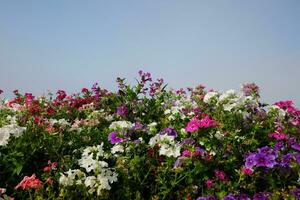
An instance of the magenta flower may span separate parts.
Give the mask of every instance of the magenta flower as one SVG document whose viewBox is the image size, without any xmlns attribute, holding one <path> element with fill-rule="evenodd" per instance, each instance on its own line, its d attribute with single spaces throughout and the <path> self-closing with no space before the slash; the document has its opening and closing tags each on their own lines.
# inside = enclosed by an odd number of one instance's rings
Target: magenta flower
<svg viewBox="0 0 300 200">
<path fill-rule="evenodd" d="M 120 143 L 124 141 L 124 139 L 123 138 L 119 138 L 118 135 L 118 133 L 117 132 L 113 132 L 109 134 L 108 139 L 112 145 L 113 144 Z"/>
<path fill-rule="evenodd" d="M 215 170 L 214 173 L 215 171 L 215 176 L 219 178 L 220 180 L 224 181 L 226 179 L 226 175 L 224 171 L 220 170 Z"/>
<path fill-rule="evenodd" d="M 287 109 L 293 107 L 293 103 L 294 105 L 293 101 L 289 100 L 285 100 L 287 101 L 280 101 L 273 104 L 276 105 L 281 108 L 283 109 Z"/>
<path fill-rule="evenodd" d="M 205 184 L 207 188 L 212 188 L 214 185 L 214 181 L 211 179 L 207 179 L 209 180 L 206 180 Z"/>
<path fill-rule="evenodd" d="M 251 174 L 255 171 L 251 168 L 249 168 L 243 167 L 242 170 L 241 170 L 243 174 Z"/>
<path fill-rule="evenodd" d="M 182 152 L 182 156 L 185 157 L 192 157 L 192 152 L 189 150 L 185 150 Z"/>
<path fill-rule="evenodd" d="M 207 128 L 213 126 L 217 125 L 216 124 L 216 121 L 211 119 L 209 116 L 205 116 L 203 120 L 202 118 L 200 121 L 199 127 L 202 128 Z"/>
<path fill-rule="evenodd" d="M 122 116 L 126 116 L 128 112 L 128 110 L 125 104 L 120 105 L 117 109 L 117 115 Z"/>
<path fill-rule="evenodd" d="M 279 131 L 275 131 L 274 133 L 270 133 L 268 136 L 270 137 L 268 138 L 275 138 L 277 140 L 284 140 L 288 139 L 288 135 Z"/>
<path fill-rule="evenodd" d="M 188 123 L 186 128 L 184 129 L 188 132 L 194 132 L 198 130 L 200 126 L 200 120 L 196 118 L 193 119 Z"/>
</svg>

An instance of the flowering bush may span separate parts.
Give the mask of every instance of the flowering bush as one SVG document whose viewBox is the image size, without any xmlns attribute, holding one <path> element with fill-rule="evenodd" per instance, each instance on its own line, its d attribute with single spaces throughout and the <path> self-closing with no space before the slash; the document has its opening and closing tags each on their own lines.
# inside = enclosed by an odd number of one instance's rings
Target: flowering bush
<svg viewBox="0 0 300 200">
<path fill-rule="evenodd" d="M 21 94 L 16 90 L 13 100 L 0 100 L 0 199 L 149 199 L 153 200 L 164 199 L 187 199 L 204 200 L 211 199 L 238 200 L 283 199 L 300 199 L 300 110 L 295 107 L 292 101 L 282 101 L 269 105 L 260 102 L 259 89 L 254 83 L 243 84 L 240 93 L 233 90 L 222 92 L 211 90 L 207 91 L 202 84 L 194 88 L 167 90 L 162 79 L 153 80 L 151 74 L 140 71 L 138 82 L 134 87 L 126 84 L 125 79 L 118 78 L 118 92 L 110 92 L 94 84 L 91 89 L 83 88 L 81 92 L 69 95 L 61 89 L 54 95 L 36 97 L 29 93 Z"/>
</svg>

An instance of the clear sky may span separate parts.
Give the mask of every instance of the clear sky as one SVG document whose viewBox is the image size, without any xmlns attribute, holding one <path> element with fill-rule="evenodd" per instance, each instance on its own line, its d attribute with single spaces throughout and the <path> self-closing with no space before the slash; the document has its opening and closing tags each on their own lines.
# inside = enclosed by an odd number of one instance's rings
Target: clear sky
<svg viewBox="0 0 300 200">
<path fill-rule="evenodd" d="M 116 90 L 115 80 L 117 76 L 126 77 L 132 83 L 139 69 L 151 72 L 157 78 L 162 77 L 174 88 L 193 86 L 199 83 L 218 90 L 238 89 L 243 82 L 255 82 L 260 86 L 263 100 L 269 104 L 279 100 L 293 99 L 300 108 L 300 0 L 251 0 L 246 1 L 232 0 L 119 0 L 91 0 L 87 1 L 63 0 L 34 1 L 0 0 L 0 88 L 5 91 L 7 97 L 13 90 L 18 88 L 22 92 L 31 92 L 38 95 L 59 89 L 64 89 L 72 92 L 77 91 L 84 87 L 89 87 L 96 81 L 102 86 L 111 90 Z"/>
</svg>

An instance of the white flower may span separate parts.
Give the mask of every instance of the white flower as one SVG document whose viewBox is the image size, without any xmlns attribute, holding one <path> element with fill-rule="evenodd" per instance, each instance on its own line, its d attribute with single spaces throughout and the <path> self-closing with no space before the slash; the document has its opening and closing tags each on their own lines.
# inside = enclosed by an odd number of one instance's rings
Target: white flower
<svg viewBox="0 0 300 200">
<path fill-rule="evenodd" d="M 177 144 L 162 144 L 160 148 L 159 153 L 160 155 L 164 155 L 168 157 L 175 157 L 175 158 L 180 156 L 181 145 L 176 143 Z"/>
<path fill-rule="evenodd" d="M 206 103 L 210 103 L 212 98 L 216 97 L 218 94 L 217 92 L 208 92 L 204 97 L 203 101 Z"/>
<path fill-rule="evenodd" d="M 176 158 L 176 157 L 180 156 L 181 145 L 178 143 L 176 143 L 173 136 L 156 134 L 155 136 L 150 139 L 149 144 L 152 148 L 153 147 L 157 144 L 161 145 L 160 146 L 159 153 L 160 155 L 164 155 L 168 157 L 170 157 L 172 156 Z"/>
<path fill-rule="evenodd" d="M 267 107 L 268 112 L 267 110 L 268 113 L 274 110 L 275 110 L 278 112 L 278 116 L 281 120 L 282 119 L 285 117 L 286 113 L 286 111 L 285 111 L 278 106 L 276 105 L 272 105 L 270 106 Z"/>
<path fill-rule="evenodd" d="M 87 176 L 84 182 L 85 186 L 88 187 L 93 188 L 96 183 L 96 177 L 94 176 Z"/>
<path fill-rule="evenodd" d="M 0 146 L 6 146 L 10 137 L 10 136 L 19 137 L 21 136 L 26 129 L 26 127 L 21 127 L 16 124 L 8 124 L 10 125 L 6 125 L 0 128 Z"/>
<path fill-rule="evenodd" d="M 166 109 L 164 112 L 165 115 L 167 115 L 171 113 L 171 110 L 170 109 Z"/>
<path fill-rule="evenodd" d="M 133 125 L 131 122 L 127 121 L 114 121 L 114 123 L 113 121 L 109 127 L 109 129 L 116 131 L 120 129 L 122 130 L 125 129 L 130 129 L 134 126 Z"/>
<path fill-rule="evenodd" d="M 216 134 L 215 132 L 214 137 L 218 139 L 218 140 L 222 140 L 224 137 L 224 133 L 223 135 L 220 131 L 216 131 Z"/>
<path fill-rule="evenodd" d="M 105 117 L 105 120 L 109 122 L 113 120 L 113 115 L 109 115 Z"/>
<path fill-rule="evenodd" d="M 158 142 L 160 139 L 160 135 L 158 134 L 157 133 L 154 137 L 150 138 L 149 145 L 149 146 L 153 148 Z"/>
<path fill-rule="evenodd" d="M 153 122 L 149 124 L 148 125 L 149 128 L 156 127 L 157 125 L 157 123 L 155 122 Z"/>
<path fill-rule="evenodd" d="M 83 172 L 78 169 L 72 170 L 71 169 L 64 173 L 62 173 L 59 179 L 59 183 L 64 186 L 81 185 L 85 186 L 88 192 L 88 193 L 92 194 L 97 191 L 97 195 L 101 195 L 102 190 L 110 190 L 111 188 L 110 184 L 117 181 L 118 174 L 114 172 L 111 168 L 108 168 L 108 163 L 100 159 L 101 157 L 105 156 L 103 150 L 103 142 L 101 145 L 93 146 L 86 147 L 83 151 L 81 159 L 78 160 L 80 167 L 84 168 L 87 173 L 92 174 L 88 176 Z"/>
<path fill-rule="evenodd" d="M 66 173 L 66 175 L 62 173 L 61 172 L 61 177 L 59 178 L 59 182 L 61 185 L 68 186 L 72 186 L 74 183 L 76 179 L 76 183 L 78 185 L 80 185 L 80 181 L 79 183 L 78 180 L 82 180 L 85 179 L 85 173 L 77 169 L 73 170 L 69 169 Z M 77 181 L 76 178 L 76 176 L 77 177 Z"/>
<path fill-rule="evenodd" d="M 114 145 L 111 149 L 111 153 L 114 154 L 118 152 L 122 153 L 123 151 L 124 153 L 124 147 L 122 145 L 118 144 Z"/>
<path fill-rule="evenodd" d="M 8 143 L 8 141 L 10 137 L 10 133 L 6 131 L 1 130 L 3 128 L 0 128 L 0 142 L 0 146 L 6 146 Z"/>
<path fill-rule="evenodd" d="M 230 97 L 234 97 L 235 95 L 235 91 L 231 89 L 232 90 L 229 90 L 224 93 L 220 96 L 218 101 L 221 102 L 229 98 Z"/>
</svg>

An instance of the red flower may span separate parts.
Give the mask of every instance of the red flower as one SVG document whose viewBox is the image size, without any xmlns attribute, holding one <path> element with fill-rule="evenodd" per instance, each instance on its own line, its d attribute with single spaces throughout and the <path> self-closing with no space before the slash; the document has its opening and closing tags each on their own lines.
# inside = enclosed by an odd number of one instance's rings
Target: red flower
<svg viewBox="0 0 300 200">
<path fill-rule="evenodd" d="M 51 167 L 49 166 L 45 166 L 47 167 L 44 167 L 43 171 L 46 172 L 50 172 L 51 171 Z"/>
<path fill-rule="evenodd" d="M 31 177 L 25 176 L 23 179 L 15 188 L 16 189 L 22 188 L 23 189 L 37 189 L 41 187 L 42 187 L 42 182 L 38 179 L 37 179 L 35 174 L 31 174 L 33 175 Z"/>
<path fill-rule="evenodd" d="M 88 93 L 90 91 L 86 88 L 82 88 L 81 92 L 84 93 Z"/>
</svg>

